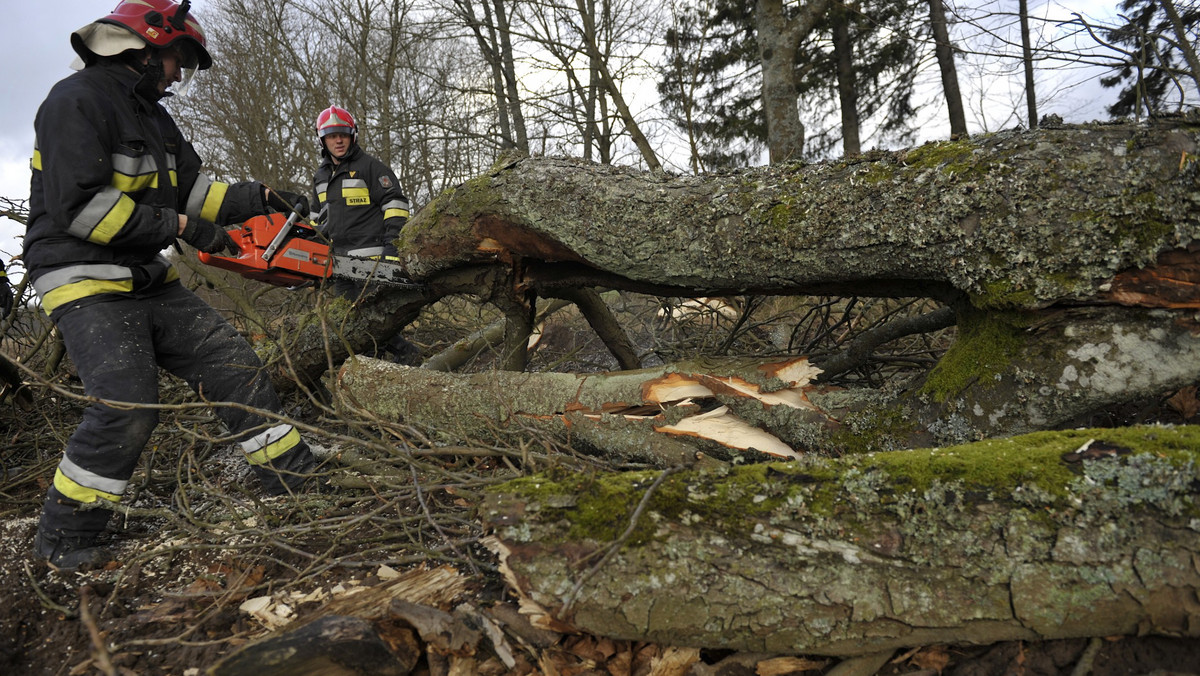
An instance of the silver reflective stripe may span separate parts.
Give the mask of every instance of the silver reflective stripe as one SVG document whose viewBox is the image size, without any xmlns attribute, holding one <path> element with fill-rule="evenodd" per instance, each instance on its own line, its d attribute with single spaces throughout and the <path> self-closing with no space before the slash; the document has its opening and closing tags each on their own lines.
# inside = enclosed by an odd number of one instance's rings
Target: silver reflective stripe
<svg viewBox="0 0 1200 676">
<path fill-rule="evenodd" d="M 356 249 L 348 251 L 346 255 L 357 257 L 366 257 L 382 255 L 384 250 L 384 249 L 382 246 L 370 247 Z"/>
<path fill-rule="evenodd" d="M 157 167 L 155 159 L 152 155 L 144 155 L 140 157 L 132 157 L 120 154 L 115 154 L 111 157 L 114 170 L 131 177 L 146 174 L 152 174 L 157 172 Z"/>
<path fill-rule="evenodd" d="M 126 267 L 108 264 L 87 264 L 58 269 L 43 275 L 32 283 L 40 297 L 58 287 L 81 281 L 101 279 L 106 280 L 123 280 L 132 278 L 132 271 Z"/>
<path fill-rule="evenodd" d="M 167 153 L 166 157 L 167 159 L 167 166 L 168 170 L 176 170 L 177 168 L 176 156 L 171 153 Z"/>
<path fill-rule="evenodd" d="M 365 180 L 361 179 L 353 179 L 347 178 L 342 181 L 342 188 L 366 188 L 367 184 Z"/>
<path fill-rule="evenodd" d="M 328 186 L 328 182 L 317 184 L 315 192 L 319 194 L 327 192 Z"/>
<path fill-rule="evenodd" d="M 241 448 L 244 454 L 250 454 L 261 449 L 281 439 L 291 432 L 293 428 L 291 424 L 281 424 L 270 428 L 263 432 L 255 436 L 240 443 Z"/>
<path fill-rule="evenodd" d="M 106 478 L 80 467 L 64 456 L 58 466 L 59 471 L 72 481 L 84 487 L 119 496 L 125 491 L 128 481 Z"/>
<path fill-rule="evenodd" d="M 117 204 L 123 194 L 121 190 L 112 186 L 107 186 L 94 196 L 80 212 L 68 229 L 69 233 L 81 239 L 87 239 L 92 232 Z"/>
<path fill-rule="evenodd" d="M 386 211 L 390 209 L 398 209 L 406 211 L 410 210 L 410 203 L 406 200 L 392 200 L 382 205 L 382 210 Z"/>
<path fill-rule="evenodd" d="M 199 219 L 207 197 L 209 189 L 213 182 L 209 177 L 203 174 L 199 174 L 188 197 L 186 205 L 186 214 L 189 219 Z"/>
</svg>

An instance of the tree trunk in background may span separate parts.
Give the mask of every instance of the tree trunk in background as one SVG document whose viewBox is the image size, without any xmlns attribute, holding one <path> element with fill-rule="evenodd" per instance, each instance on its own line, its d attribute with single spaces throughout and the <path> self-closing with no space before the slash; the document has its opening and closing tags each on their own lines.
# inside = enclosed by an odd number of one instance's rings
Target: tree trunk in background
<svg viewBox="0 0 1200 676">
<path fill-rule="evenodd" d="M 860 153 L 861 149 L 856 80 L 853 62 L 854 47 L 850 39 L 848 9 L 839 5 L 831 9 L 833 16 L 833 43 L 836 59 L 837 87 L 839 98 L 841 116 L 844 156 L 849 157 Z"/>
<path fill-rule="evenodd" d="M 504 143 L 513 147 L 517 147 L 510 120 L 499 40 L 489 0 L 480 3 L 483 13 L 482 21 L 476 18 L 471 0 L 455 0 L 469 28 L 474 35 L 481 54 L 490 67 L 491 74 L 492 92 L 495 99 L 500 133 Z"/>
<path fill-rule="evenodd" d="M 965 116 L 965 112 L 959 87 L 952 45 L 950 41 L 944 7 L 942 0 L 929 0 L 931 23 L 935 44 L 935 53 L 939 66 L 943 91 L 947 104 L 952 138 L 959 138 L 967 135 L 968 131 Z"/>
<path fill-rule="evenodd" d="M 1038 124 L 1037 101 L 1031 39 L 1029 27 L 1028 0 L 1019 0 L 1019 9 L 1022 43 L 1022 49 L 1025 80 L 1025 96 L 1027 108 L 1027 126 L 1031 129 L 1036 128 Z"/>
<path fill-rule="evenodd" d="M 529 144 L 517 81 L 511 38 L 510 22 L 505 9 L 504 0 L 493 0 L 495 8 L 500 49 L 507 90 L 507 102 L 515 133 L 516 149 L 526 154 L 530 152 Z"/>
<path fill-rule="evenodd" d="M 763 106 L 767 121 L 768 145 L 771 164 L 802 159 L 805 135 L 804 127 L 798 116 L 795 70 L 795 56 L 800 43 L 809 33 L 830 4 L 829 0 L 818 0 L 803 7 L 795 18 L 787 18 L 782 0 L 756 0 L 757 37 L 762 68 L 762 88 Z"/>
</svg>

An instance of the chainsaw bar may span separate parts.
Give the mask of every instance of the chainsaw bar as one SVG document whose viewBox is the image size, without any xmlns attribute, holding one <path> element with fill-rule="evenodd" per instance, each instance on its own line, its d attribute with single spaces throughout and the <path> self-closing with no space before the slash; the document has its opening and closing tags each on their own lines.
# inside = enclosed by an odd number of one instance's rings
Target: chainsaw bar
<svg viewBox="0 0 1200 676">
<path fill-rule="evenodd" d="M 414 289 L 425 288 L 424 284 L 413 282 L 404 276 L 404 270 L 398 265 L 381 260 L 337 255 L 330 257 L 329 266 L 329 277 L 379 284 L 394 288 L 407 288 Z"/>
</svg>

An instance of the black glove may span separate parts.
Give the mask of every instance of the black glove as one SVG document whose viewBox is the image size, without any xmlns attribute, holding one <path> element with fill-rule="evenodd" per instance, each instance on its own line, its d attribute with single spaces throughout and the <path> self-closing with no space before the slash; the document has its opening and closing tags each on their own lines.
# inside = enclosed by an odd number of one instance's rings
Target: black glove
<svg viewBox="0 0 1200 676">
<path fill-rule="evenodd" d="M 293 209 L 306 219 L 309 213 L 309 205 L 307 197 L 294 193 L 269 189 L 269 193 L 266 199 L 267 206 L 281 213 L 291 214 Z"/>
<path fill-rule="evenodd" d="M 192 246 L 201 251 L 212 254 L 218 254 L 223 251 L 228 251 L 230 256 L 240 254 L 241 250 L 225 230 L 215 225 L 202 220 L 189 218 L 180 238 Z"/>
</svg>

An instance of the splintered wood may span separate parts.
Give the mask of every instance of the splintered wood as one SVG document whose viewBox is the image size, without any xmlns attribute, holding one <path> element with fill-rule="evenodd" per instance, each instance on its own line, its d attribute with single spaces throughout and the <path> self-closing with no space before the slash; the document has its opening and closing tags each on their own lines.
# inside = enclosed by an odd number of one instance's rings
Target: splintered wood
<svg viewBox="0 0 1200 676">
<path fill-rule="evenodd" d="M 802 356 L 765 362 L 741 360 L 697 360 L 650 369 L 593 374 L 492 372 L 483 374 L 456 375 L 409 369 L 361 357 L 348 361 L 338 378 L 339 394 L 382 418 L 444 429 L 462 427 L 471 433 L 528 432 L 532 427 L 606 452 L 653 457 L 672 465 L 689 456 L 728 461 L 752 452 L 775 458 L 794 459 L 805 451 L 803 427 L 827 429 L 838 424 L 833 416 L 810 398 L 832 388 L 813 384 L 821 371 Z"/>
</svg>

